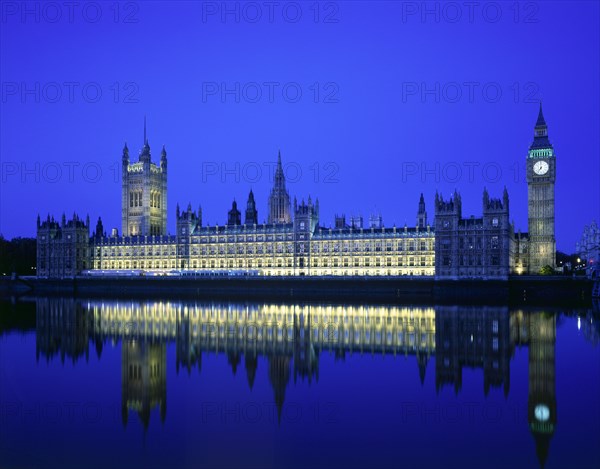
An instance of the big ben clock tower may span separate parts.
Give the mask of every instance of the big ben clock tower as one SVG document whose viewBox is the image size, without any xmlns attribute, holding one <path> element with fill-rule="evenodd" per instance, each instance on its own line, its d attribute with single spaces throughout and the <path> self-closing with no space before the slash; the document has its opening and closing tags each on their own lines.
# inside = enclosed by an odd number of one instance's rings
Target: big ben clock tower
<svg viewBox="0 0 600 469">
<path fill-rule="evenodd" d="M 555 233 L 555 194 L 556 160 L 553 147 L 549 141 L 547 127 L 542 111 L 541 102 L 539 112 L 535 127 L 534 140 L 529 149 L 526 165 L 526 169 L 528 188 L 528 218 L 529 240 L 529 274 L 538 274 L 544 266 L 555 267 L 555 254 L 556 250 Z"/>
</svg>

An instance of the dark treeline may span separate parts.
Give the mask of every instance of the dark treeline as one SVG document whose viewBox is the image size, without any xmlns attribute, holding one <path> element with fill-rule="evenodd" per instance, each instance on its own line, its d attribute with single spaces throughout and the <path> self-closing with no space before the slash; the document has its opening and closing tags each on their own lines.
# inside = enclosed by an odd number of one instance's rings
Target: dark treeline
<svg viewBox="0 0 600 469">
<path fill-rule="evenodd" d="M 37 273 L 31 268 L 36 266 L 36 238 L 14 238 L 10 241 L 6 239 L 0 234 L 0 276 L 5 275 L 9 275 L 15 272 L 19 275 L 34 275 Z"/>
</svg>

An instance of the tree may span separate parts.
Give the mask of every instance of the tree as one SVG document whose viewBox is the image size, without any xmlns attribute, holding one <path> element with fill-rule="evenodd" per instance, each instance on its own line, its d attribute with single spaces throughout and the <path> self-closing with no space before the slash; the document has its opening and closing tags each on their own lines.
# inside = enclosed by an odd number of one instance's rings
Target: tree
<svg viewBox="0 0 600 469">
<path fill-rule="evenodd" d="M 10 241 L 0 236 L 0 275 L 9 275 L 14 272 L 20 275 L 35 275 L 35 270 L 31 268 L 36 266 L 36 238 L 14 238 Z"/>
<path fill-rule="evenodd" d="M 553 268 L 549 265 L 544 265 L 540 270 L 540 274 L 543 275 L 553 275 L 555 272 Z"/>
</svg>

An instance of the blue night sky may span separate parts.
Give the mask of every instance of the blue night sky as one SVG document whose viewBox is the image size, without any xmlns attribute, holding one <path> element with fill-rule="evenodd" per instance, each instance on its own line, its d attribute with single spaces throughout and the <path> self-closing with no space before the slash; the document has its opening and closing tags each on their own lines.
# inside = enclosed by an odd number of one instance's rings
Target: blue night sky
<svg viewBox="0 0 600 469">
<path fill-rule="evenodd" d="M 368 215 L 380 211 L 386 225 L 414 225 L 419 193 L 424 193 L 431 222 L 436 189 L 447 197 L 456 187 L 463 195 L 463 215 L 480 215 L 483 187 L 499 198 L 505 185 L 510 195 L 510 211 L 517 228 L 527 231 L 527 192 L 524 169 L 541 98 L 557 160 L 556 204 L 557 248 L 572 253 L 584 226 L 600 213 L 599 30 L 599 2 L 480 2 L 471 11 L 463 2 L 346 2 L 280 2 L 271 11 L 264 3 L 212 2 L 81 2 L 71 11 L 61 3 L 25 2 L 33 11 L 24 13 L 22 2 L 2 2 L 0 22 L 0 154 L 1 160 L 0 231 L 5 237 L 34 236 L 36 214 L 89 213 L 93 226 L 100 215 L 106 229 L 120 226 L 120 155 L 126 141 L 135 160 L 143 142 L 143 118 L 147 116 L 149 142 L 156 162 L 165 143 L 169 158 L 168 229 L 174 232 L 176 204 L 202 206 L 205 224 L 223 224 L 234 197 L 244 206 L 250 188 L 255 192 L 261 223 L 266 217 L 272 165 L 281 151 L 291 197 L 320 197 L 321 225 L 331 225 L 335 213 Z"/>
</svg>

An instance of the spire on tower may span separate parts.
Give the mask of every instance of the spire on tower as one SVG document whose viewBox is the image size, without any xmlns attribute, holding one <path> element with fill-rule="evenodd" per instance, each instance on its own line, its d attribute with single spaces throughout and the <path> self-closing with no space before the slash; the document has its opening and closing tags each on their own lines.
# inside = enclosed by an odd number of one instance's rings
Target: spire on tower
<svg viewBox="0 0 600 469">
<path fill-rule="evenodd" d="M 542 107 L 542 103 L 540 100 L 540 104 L 538 116 L 536 124 L 536 127 L 546 126 L 546 123 L 543 114 Z"/>
<path fill-rule="evenodd" d="M 148 144 L 147 138 L 146 121 L 146 115 L 144 115 L 144 146 Z"/>
<path fill-rule="evenodd" d="M 548 129 L 543 113 L 541 100 L 537 119 L 534 130 L 534 140 L 530 147 L 530 151 L 533 150 L 552 150 L 552 146 L 549 140 L 548 135 Z M 532 155 L 530 153 L 530 158 Z"/>
<path fill-rule="evenodd" d="M 276 170 L 274 176 L 274 183 L 269 200 L 269 211 L 268 224 L 286 223 L 290 223 L 291 219 L 290 212 L 290 201 L 289 194 L 285 186 L 285 177 L 282 166 L 280 149 L 279 151 Z"/>
</svg>

